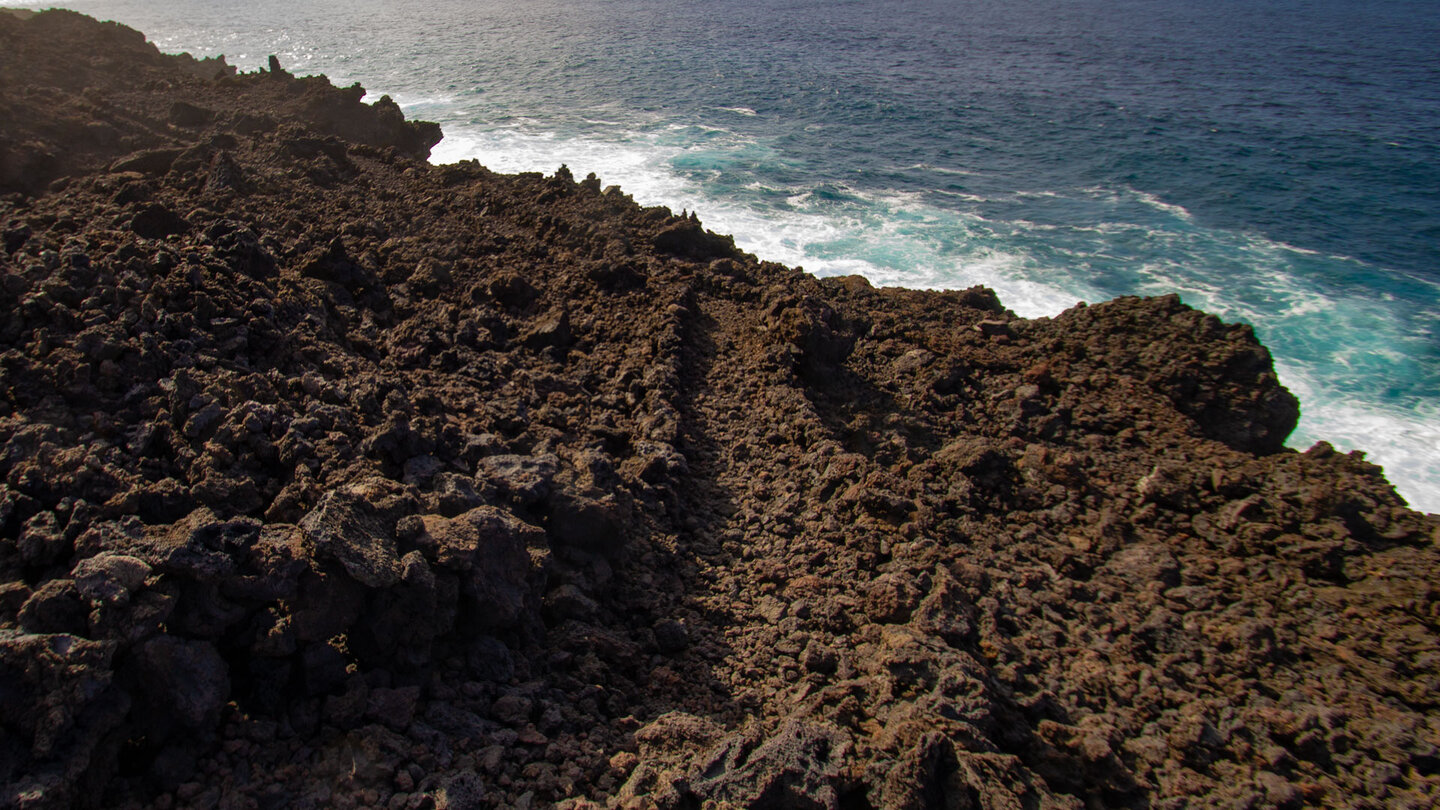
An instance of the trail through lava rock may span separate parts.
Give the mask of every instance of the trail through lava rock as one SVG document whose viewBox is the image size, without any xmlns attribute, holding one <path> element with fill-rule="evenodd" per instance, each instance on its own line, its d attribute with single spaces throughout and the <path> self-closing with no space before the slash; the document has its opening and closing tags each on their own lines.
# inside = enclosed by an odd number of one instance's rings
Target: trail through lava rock
<svg viewBox="0 0 1440 810">
<path fill-rule="evenodd" d="M 642 206 L 593 177 L 494 174 L 477 164 L 427 165 L 438 127 L 405 121 L 393 102 L 281 69 L 241 75 L 221 61 L 161 55 L 135 31 L 64 12 L 0 14 L 0 737 L 0 804 L 19 807 L 593 807 L 912 808 L 1279 806 L 1434 807 L 1440 758 L 1437 518 L 1409 511 L 1375 466 L 1321 444 L 1302 454 L 1282 448 L 1299 411 L 1252 332 L 1166 299 L 1125 298 L 1030 321 L 1013 316 L 991 292 L 876 289 L 860 278 L 819 279 L 745 254 L 692 218 Z"/>
</svg>

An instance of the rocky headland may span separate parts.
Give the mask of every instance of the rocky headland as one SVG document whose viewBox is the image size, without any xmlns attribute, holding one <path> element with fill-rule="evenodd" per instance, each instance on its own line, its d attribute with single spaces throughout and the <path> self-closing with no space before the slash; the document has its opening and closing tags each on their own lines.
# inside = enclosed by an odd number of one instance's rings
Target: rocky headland
<svg viewBox="0 0 1440 810">
<path fill-rule="evenodd" d="M 1432 807 L 1440 802 L 1440 519 L 1410 511 L 1374 465 L 1321 444 L 1303 453 L 1282 446 L 1299 413 L 1252 332 L 1161 297 L 1078 306 L 1052 319 L 1018 319 L 991 292 L 876 289 L 859 277 L 821 279 L 747 255 L 691 217 L 642 206 L 593 177 L 494 174 L 477 164 L 428 165 L 439 127 L 406 121 L 388 97 L 367 106 L 362 88 L 160 53 L 136 31 L 60 11 L 0 15 L 0 807 L 766 808 Z"/>
</svg>

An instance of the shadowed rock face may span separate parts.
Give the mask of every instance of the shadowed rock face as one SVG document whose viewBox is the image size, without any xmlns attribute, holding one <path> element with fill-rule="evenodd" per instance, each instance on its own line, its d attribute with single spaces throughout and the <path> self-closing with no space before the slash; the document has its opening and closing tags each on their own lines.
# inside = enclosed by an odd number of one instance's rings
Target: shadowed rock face
<svg viewBox="0 0 1440 810">
<path fill-rule="evenodd" d="M 398 155 L 422 161 L 441 137 L 437 124 L 406 122 L 398 107 L 387 95 L 372 105 L 361 104 L 362 87 L 334 88 L 322 77 L 297 78 L 283 71 L 240 75 L 221 58 L 198 60 L 161 54 L 136 31 L 114 23 L 100 23 L 73 12 L 57 11 L 32 15 L 5 13 L 0 25 L 7 56 L 0 63 L 0 79 L 9 88 L 3 112 L 8 120 L 0 140 L 0 193 L 19 191 L 34 195 L 56 179 L 113 165 L 114 170 L 162 176 L 179 162 L 182 167 L 213 163 L 227 141 L 204 137 L 233 131 L 252 135 L 294 123 L 304 127 L 310 136 L 290 139 L 283 146 L 292 152 L 323 153 L 327 150 L 344 161 L 345 145 L 327 146 L 326 138 L 341 136 L 349 143 L 394 150 Z M 160 238 L 176 231 L 175 220 L 151 213 L 142 228 L 146 238 Z M 164 85 L 190 83 L 183 95 L 166 95 Z M 210 176 L 207 183 L 224 184 L 224 176 Z"/>
<path fill-rule="evenodd" d="M 1166 299 L 1120 299 L 1033 321 L 1014 318 L 990 292 L 875 289 L 859 277 L 820 280 L 744 254 L 691 218 L 641 207 L 592 178 L 496 175 L 473 163 L 434 168 L 422 162 L 439 131 L 325 81 L 158 54 L 138 33 L 66 12 L 0 16 L 0 583 L 0 804 L 22 806 L 699 807 L 931 807 L 1434 806 L 1439 761 L 1436 518 L 1408 511 L 1374 466 L 1321 444 L 1302 454 L 1282 449 L 1298 412 L 1252 333 Z"/>
</svg>

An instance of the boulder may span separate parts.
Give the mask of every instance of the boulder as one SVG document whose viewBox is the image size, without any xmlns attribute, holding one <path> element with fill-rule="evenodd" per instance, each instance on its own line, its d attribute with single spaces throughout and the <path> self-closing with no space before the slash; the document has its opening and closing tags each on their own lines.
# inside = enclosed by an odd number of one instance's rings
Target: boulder
<svg viewBox="0 0 1440 810">
<path fill-rule="evenodd" d="M 41 634 L 68 633 L 82 634 L 86 633 L 89 610 L 72 580 L 66 579 L 53 579 L 38 586 L 20 608 L 17 619 L 20 626 L 27 632 Z"/>
<path fill-rule="evenodd" d="M 350 576 L 369 588 L 386 588 L 398 582 L 402 574 L 394 533 L 397 514 L 392 502 L 403 497 L 403 490 L 387 479 L 371 478 L 326 493 L 316 507 L 301 520 L 300 525 L 308 541 L 314 545 L 317 557 L 338 561 Z"/>
<path fill-rule="evenodd" d="M 150 711 L 174 720 L 184 727 L 194 730 L 207 730 L 213 728 L 230 696 L 231 685 L 227 665 L 213 643 L 161 635 L 151 639 L 134 652 L 141 690 L 147 699 Z"/>
<path fill-rule="evenodd" d="M 152 526 L 127 550 L 158 572 L 176 574 L 186 580 L 216 583 L 235 574 L 260 536 L 260 523 L 248 519 L 222 520 L 211 510 L 201 507 L 170 526 Z"/>
<path fill-rule="evenodd" d="M 435 807 L 439 810 L 478 810 L 488 806 L 485 800 L 486 794 L 483 781 L 474 771 L 463 771 L 450 777 L 436 795 Z"/>
<path fill-rule="evenodd" d="M 136 234 L 147 239 L 160 239 L 188 232 L 191 224 L 178 214 L 162 205 L 151 204 L 133 216 L 130 222 L 130 229 Z"/>
<path fill-rule="evenodd" d="M 112 642 L 91 641 L 68 634 L 27 634 L 0 629 L 0 741 L 0 770 L 5 782 L 0 792 L 0 805 L 30 808 L 67 808 L 90 799 L 89 792 L 98 789 L 113 771 L 113 758 L 106 745 L 107 738 L 118 729 L 131 705 L 127 695 L 115 686 L 112 664 L 118 646 Z"/>
<path fill-rule="evenodd" d="M 104 552 L 77 564 L 71 573 L 79 594 L 90 601 L 111 604 L 123 604 L 129 601 L 131 594 L 143 586 L 152 569 L 147 563 L 136 557 L 110 552 Z"/>
<path fill-rule="evenodd" d="M 452 518 L 424 516 L 426 544 L 433 548 L 437 566 L 460 575 L 462 595 L 472 611 L 477 624 L 473 630 L 510 629 L 523 619 L 534 618 L 538 605 L 538 572 L 530 552 L 530 547 L 545 548 L 544 532 L 511 514 L 489 506 L 482 506 Z"/>
<path fill-rule="evenodd" d="M 522 505 L 534 505 L 546 499 L 551 493 L 553 480 L 559 466 L 558 458 L 552 454 L 529 456 L 503 454 L 482 458 L 477 467 L 477 477 L 490 482 Z"/>
</svg>

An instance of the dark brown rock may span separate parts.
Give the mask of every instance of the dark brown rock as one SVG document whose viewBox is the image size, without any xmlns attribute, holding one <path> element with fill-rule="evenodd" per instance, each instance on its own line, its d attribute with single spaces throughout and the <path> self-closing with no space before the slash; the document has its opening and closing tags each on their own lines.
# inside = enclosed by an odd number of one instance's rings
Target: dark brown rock
<svg viewBox="0 0 1440 810">
<path fill-rule="evenodd" d="M 1297 410 L 1253 333 L 1166 299 L 1124 298 L 1033 321 L 1010 314 L 992 291 L 883 290 L 855 277 L 823 280 L 745 255 L 691 217 L 641 206 L 592 177 L 493 174 L 478 164 L 425 165 L 438 128 L 404 121 L 395 103 L 280 69 L 239 75 L 222 62 L 162 55 L 131 30 L 58 10 L 0 20 L 0 382 L 0 791 L 36 806 L 221 806 L 902 807 L 1436 806 L 1440 520 L 1408 510 L 1375 465 L 1322 443 L 1302 454 L 1283 449 Z"/>
<path fill-rule="evenodd" d="M 155 714 L 171 717 L 190 729 L 207 729 L 213 727 L 230 695 L 229 669 L 214 646 L 207 642 L 175 638 L 170 636 L 158 636 L 145 643 L 135 653 L 141 688 Z"/>
<path fill-rule="evenodd" d="M 0 683 L 5 687 L 0 702 L 0 724 L 6 737 L 4 798 L 10 802 L 25 797 L 28 806 L 62 808 L 90 800 L 86 792 L 109 777 L 110 771 L 102 766 L 97 772 L 93 759 L 98 752 L 103 761 L 106 738 L 120 726 L 131 705 L 125 693 L 114 687 L 111 664 L 116 650 L 115 643 L 91 641 L 67 634 L 22 634 L 0 629 Z"/>
<path fill-rule="evenodd" d="M 90 608 L 83 600 L 73 580 L 55 579 L 41 584 L 28 598 L 20 608 L 17 617 L 18 625 L 27 632 L 37 634 L 63 634 L 70 633 L 84 635 Z"/>
<path fill-rule="evenodd" d="M 381 479 L 368 479 L 327 493 L 300 524 L 309 542 L 314 544 L 318 557 L 337 560 L 357 582 L 371 588 L 383 588 L 395 584 L 403 576 L 394 536 L 395 521 L 399 518 L 395 508 L 381 508 L 390 501 L 403 499 L 402 491 L 391 482 Z"/>
<path fill-rule="evenodd" d="M 539 572 L 529 549 L 544 547 L 544 535 L 541 530 L 493 507 L 480 507 L 451 519 L 431 515 L 424 518 L 427 544 L 435 549 L 436 565 L 458 575 L 462 595 L 473 610 L 474 630 L 511 629 L 534 618 L 538 601 L 535 585 Z"/>
<path fill-rule="evenodd" d="M 130 220 L 130 228 L 138 235 L 147 239 L 160 239 L 185 233 L 190 229 L 190 224 L 178 214 L 163 206 L 151 204 L 139 212 Z"/>
</svg>

